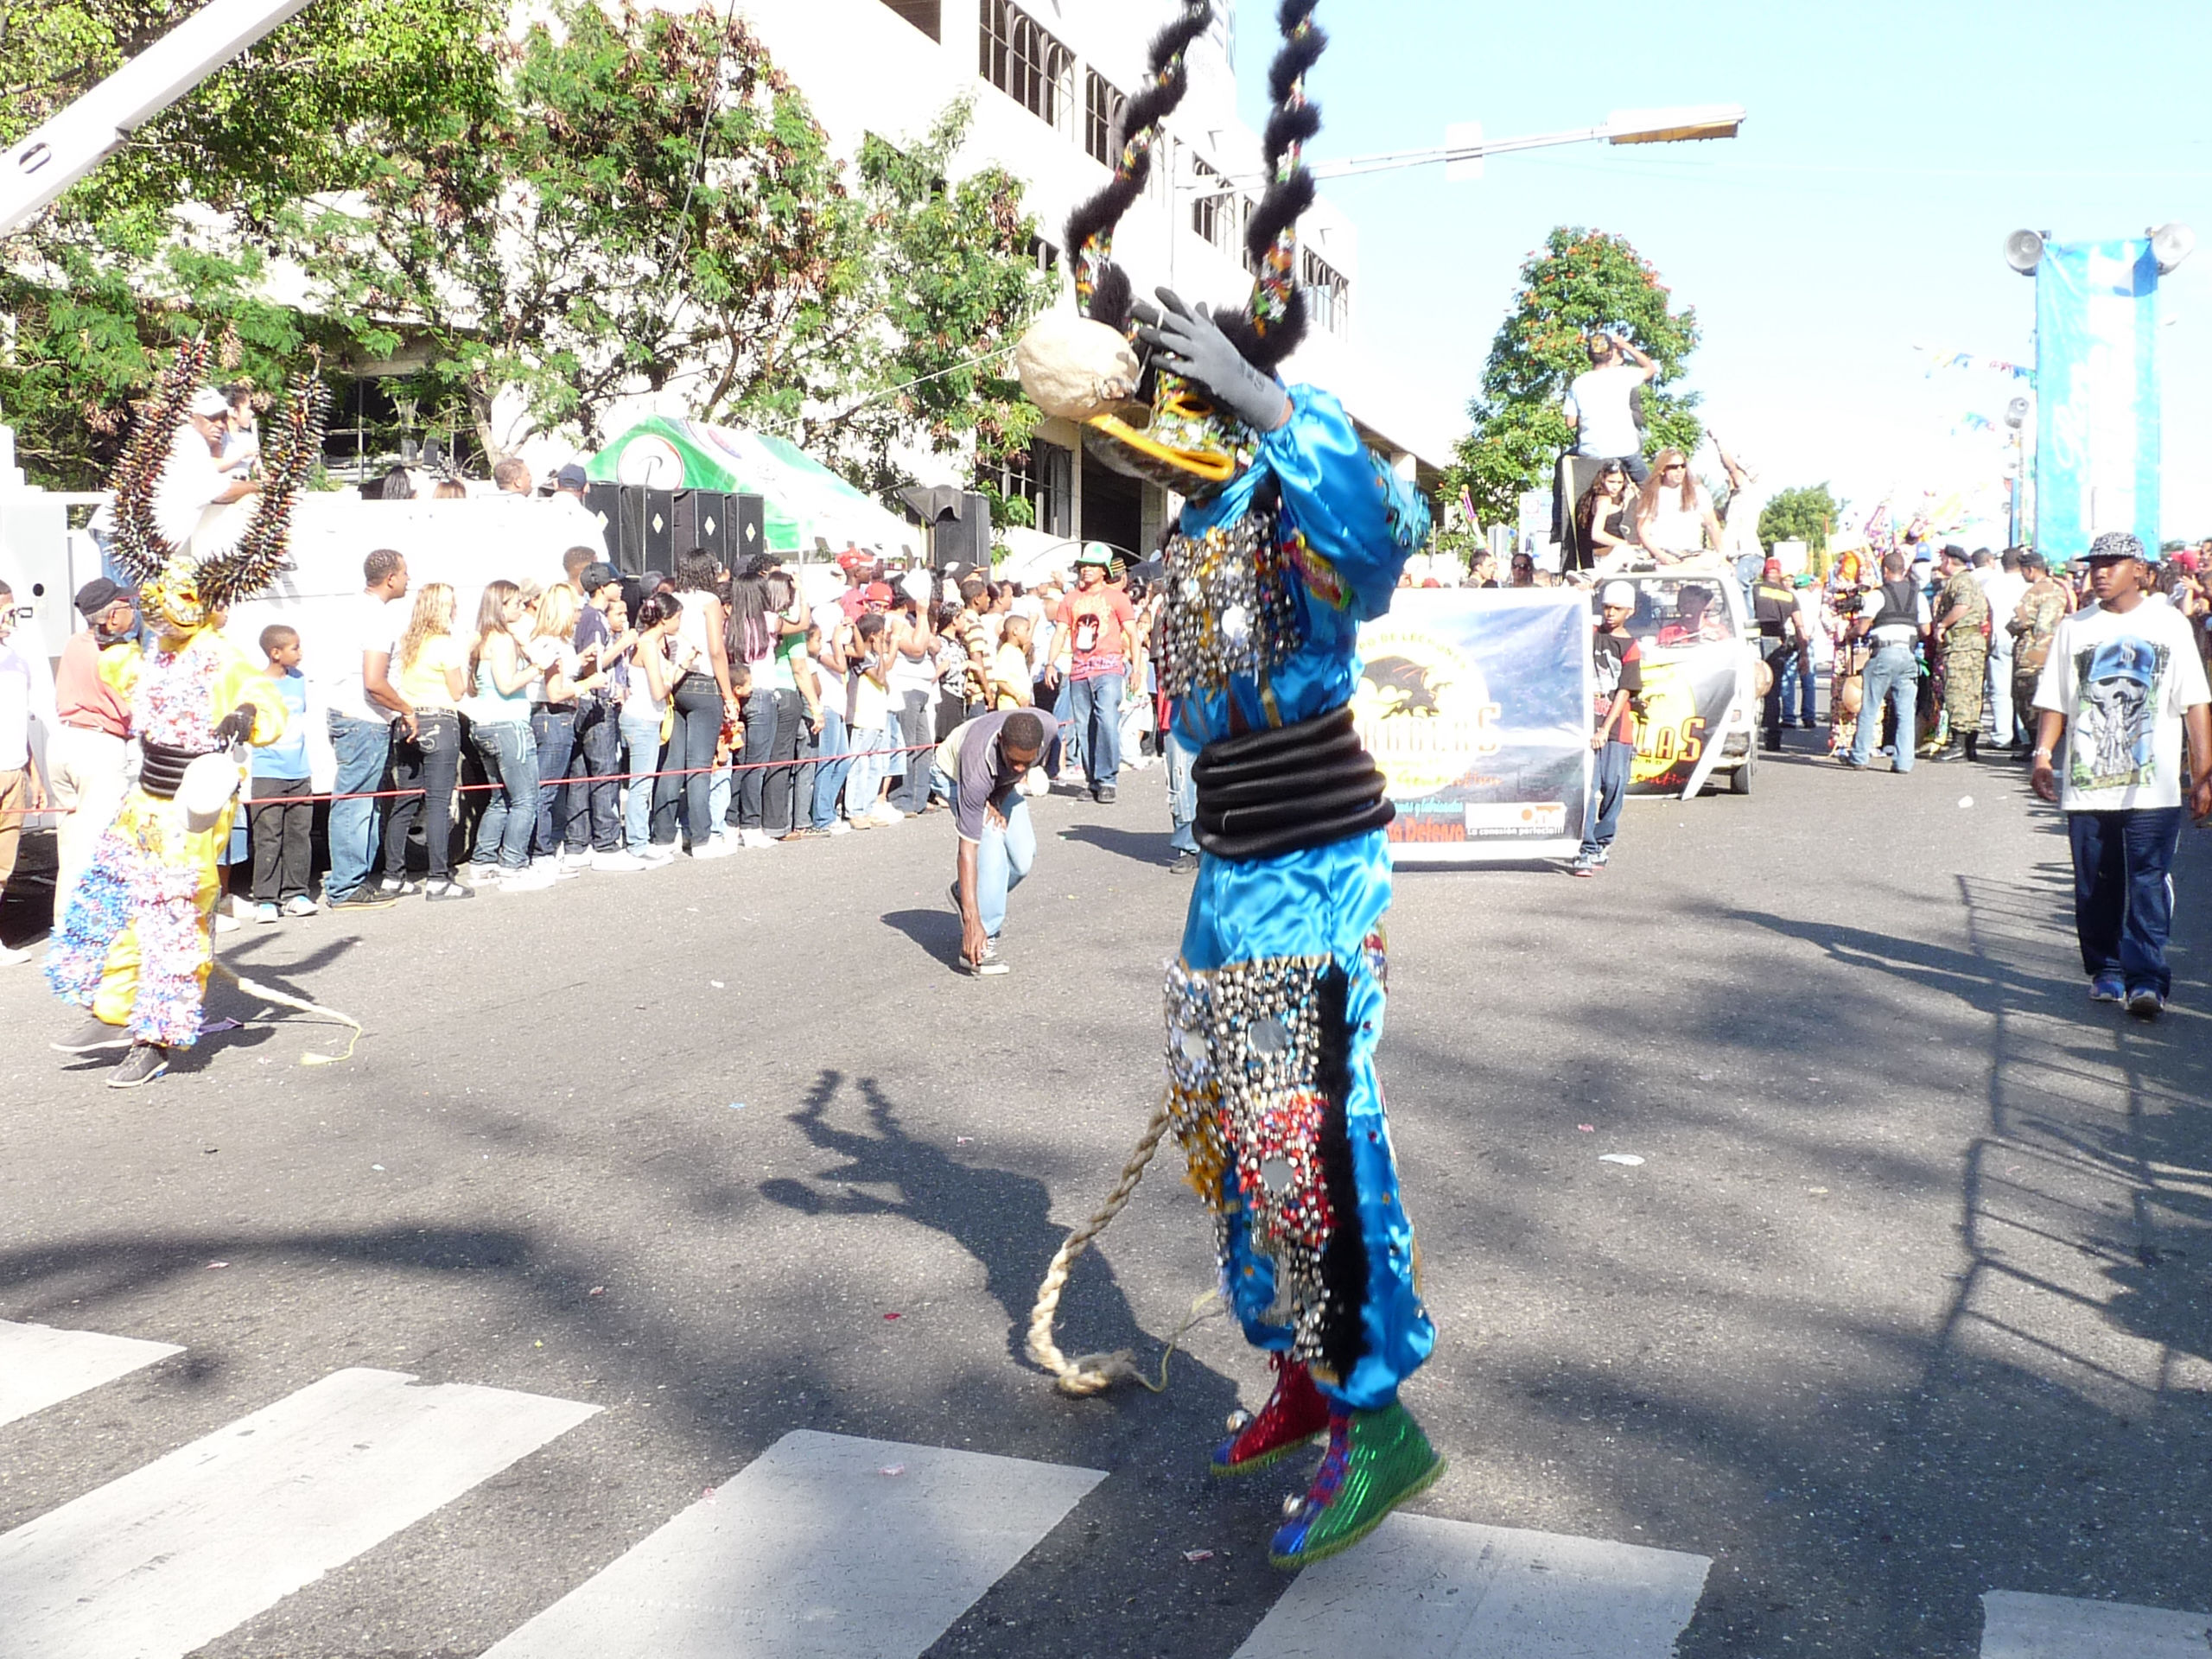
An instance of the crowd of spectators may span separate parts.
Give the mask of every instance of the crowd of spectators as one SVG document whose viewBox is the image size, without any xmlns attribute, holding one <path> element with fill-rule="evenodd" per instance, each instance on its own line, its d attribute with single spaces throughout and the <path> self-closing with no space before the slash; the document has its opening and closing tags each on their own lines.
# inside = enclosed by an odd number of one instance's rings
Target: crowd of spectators
<svg viewBox="0 0 2212 1659">
<path fill-rule="evenodd" d="M 1036 585 L 892 567 L 854 550 L 837 559 L 841 591 L 810 603 L 796 571 L 764 555 L 730 572 L 697 550 L 677 558 L 674 570 L 626 578 L 593 548 L 570 548 L 556 579 L 490 582 L 467 620 L 448 584 L 411 585 L 404 554 L 380 549 L 364 562 L 364 587 L 327 647 L 331 661 L 300 663 L 298 639 L 264 641 L 272 673 L 302 674 L 319 690 L 338 772 L 328 821 L 325 902 L 340 908 L 378 906 L 418 893 L 435 902 L 540 888 L 584 873 L 629 874 L 809 839 L 890 829 L 944 807 L 932 753 L 961 724 L 987 712 L 1032 707 L 1061 710 L 1065 734 L 1024 788 L 1040 795 L 1058 781 L 1110 804 L 1122 766 L 1147 766 L 1160 754 L 1152 645 L 1160 605 L 1157 584 L 1094 543 L 1074 570 Z M 253 914 L 264 921 L 302 912 L 280 871 L 264 883 L 254 847 Z M 249 816 L 250 839 L 282 837 L 258 805 Z"/>
</svg>

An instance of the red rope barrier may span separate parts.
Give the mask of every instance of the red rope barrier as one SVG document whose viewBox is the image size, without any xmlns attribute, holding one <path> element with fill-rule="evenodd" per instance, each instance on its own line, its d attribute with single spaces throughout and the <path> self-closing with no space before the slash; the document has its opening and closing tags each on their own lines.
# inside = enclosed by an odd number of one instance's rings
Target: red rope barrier
<svg viewBox="0 0 2212 1659">
<path fill-rule="evenodd" d="M 826 765 L 874 755 L 910 754 L 931 751 L 940 746 L 936 743 L 859 751 L 772 761 L 616 773 L 539 780 L 539 787 L 556 787 L 730 772 Z M 428 795 L 428 787 L 381 791 L 334 792 L 255 798 L 242 792 L 239 804 L 249 812 L 257 807 L 276 807 L 346 800 L 392 798 Z M 69 816 L 75 808 L 48 807 L 44 809 L 7 809 L 0 817 Z M 454 794 L 504 791 L 505 784 L 490 782 L 480 784 L 456 784 Z"/>
</svg>

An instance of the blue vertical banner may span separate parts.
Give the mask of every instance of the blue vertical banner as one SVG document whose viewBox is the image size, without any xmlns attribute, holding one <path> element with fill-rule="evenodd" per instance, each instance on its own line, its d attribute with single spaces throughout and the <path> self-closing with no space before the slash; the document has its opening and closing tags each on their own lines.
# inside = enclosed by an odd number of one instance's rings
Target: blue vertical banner
<svg viewBox="0 0 2212 1659">
<path fill-rule="evenodd" d="M 2082 557 L 2097 534 L 2131 530 L 2150 548 L 2158 546 L 2160 442 L 2157 346 L 2157 268 L 2145 238 L 2047 245 L 2036 271 L 2037 328 L 2035 543 L 2054 563 Z"/>
</svg>

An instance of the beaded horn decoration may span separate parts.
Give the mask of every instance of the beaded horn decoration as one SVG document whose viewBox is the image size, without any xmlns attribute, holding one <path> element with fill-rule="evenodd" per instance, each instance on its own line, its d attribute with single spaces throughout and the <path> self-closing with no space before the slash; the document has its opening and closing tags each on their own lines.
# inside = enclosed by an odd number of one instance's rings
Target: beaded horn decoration
<svg viewBox="0 0 2212 1659">
<path fill-rule="evenodd" d="M 1303 159 L 1304 146 L 1319 131 L 1320 109 L 1306 97 L 1305 77 L 1325 48 L 1326 35 L 1311 20 L 1316 0 L 1282 0 L 1277 16 L 1283 43 L 1269 70 L 1270 114 L 1262 141 L 1268 187 L 1247 227 L 1246 251 L 1257 274 L 1244 315 L 1224 309 L 1213 313 L 1214 320 L 1249 362 L 1272 373 L 1305 337 L 1307 323 L 1304 293 L 1298 279 L 1297 221 L 1316 200 L 1317 186 Z"/>
<path fill-rule="evenodd" d="M 114 476 L 115 564 L 136 582 L 155 587 L 179 620 L 237 604 L 264 591 L 274 582 L 285 560 L 292 507 L 320 458 L 327 391 L 316 372 L 302 372 L 289 378 L 283 402 L 266 426 L 262 450 L 264 484 L 246 527 L 232 544 L 204 555 L 195 553 L 188 540 L 173 544 L 163 536 L 156 517 L 156 501 L 173 441 L 206 374 L 211 351 L 205 338 L 181 342 L 144 405 Z"/>
<path fill-rule="evenodd" d="M 1072 210 L 1065 229 L 1066 245 L 1071 251 L 1078 311 L 1126 334 L 1132 328 L 1132 290 L 1127 273 L 1110 261 L 1114 227 L 1142 192 L 1149 178 L 1153 151 L 1160 142 L 1163 121 L 1180 104 L 1187 87 L 1185 53 L 1212 22 L 1211 0 L 1185 0 L 1181 15 L 1162 28 L 1151 43 L 1145 85 L 1128 99 L 1122 113 L 1123 137 L 1113 177 L 1094 195 Z"/>
</svg>

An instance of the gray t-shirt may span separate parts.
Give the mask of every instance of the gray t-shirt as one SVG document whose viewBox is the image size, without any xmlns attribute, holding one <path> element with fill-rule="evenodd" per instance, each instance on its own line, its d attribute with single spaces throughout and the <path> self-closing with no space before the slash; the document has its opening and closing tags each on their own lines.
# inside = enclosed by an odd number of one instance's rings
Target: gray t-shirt
<svg viewBox="0 0 2212 1659">
<path fill-rule="evenodd" d="M 1023 715 L 1038 720 L 1044 728 L 1039 761 L 1058 732 L 1054 715 L 1037 709 L 1012 709 L 981 715 L 964 722 L 950 734 L 938 747 L 934 765 L 954 779 L 956 786 L 954 807 L 956 829 L 962 840 L 981 842 L 987 805 L 995 805 L 1003 817 L 1019 779 L 1007 768 L 1001 752 L 1001 734 L 1007 721 Z"/>
</svg>

